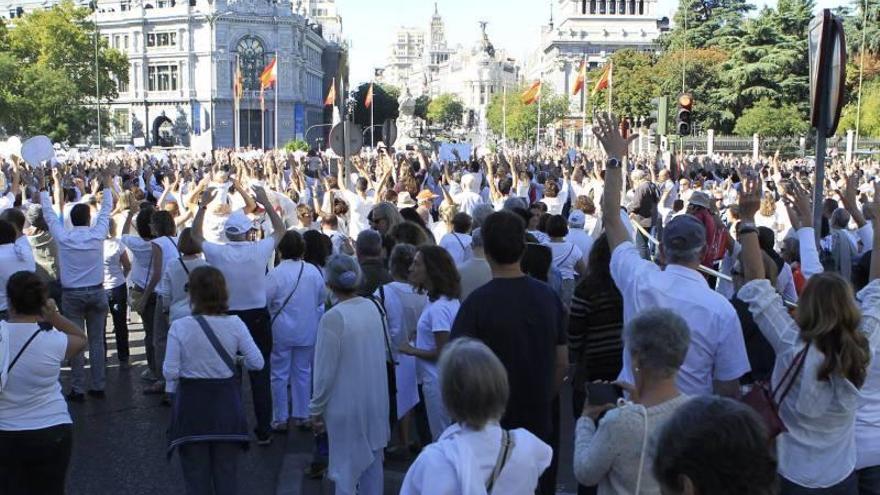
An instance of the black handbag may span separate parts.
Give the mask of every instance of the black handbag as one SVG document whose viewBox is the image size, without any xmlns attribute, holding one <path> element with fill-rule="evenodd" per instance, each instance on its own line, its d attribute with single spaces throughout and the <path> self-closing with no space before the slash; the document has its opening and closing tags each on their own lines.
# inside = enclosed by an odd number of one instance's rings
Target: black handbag
<svg viewBox="0 0 880 495">
<path fill-rule="evenodd" d="M 779 415 L 779 408 L 788 394 L 804 365 L 809 345 L 808 343 L 795 357 L 782 377 L 776 388 L 772 388 L 767 382 L 762 381 L 756 382 L 751 390 L 743 397 L 742 401 L 754 409 L 762 419 L 771 440 L 775 439 L 779 434 L 788 431 Z"/>
<path fill-rule="evenodd" d="M 397 423 L 397 415 L 396 396 L 397 392 L 396 383 L 396 368 L 397 362 L 395 361 L 390 342 L 387 326 L 387 315 L 384 309 L 384 287 L 380 285 L 379 290 L 383 300 L 381 303 L 373 296 L 367 298 L 373 302 L 380 314 L 383 328 L 383 334 L 386 350 L 386 374 L 388 385 L 389 411 L 389 421 L 392 426 Z"/>
</svg>

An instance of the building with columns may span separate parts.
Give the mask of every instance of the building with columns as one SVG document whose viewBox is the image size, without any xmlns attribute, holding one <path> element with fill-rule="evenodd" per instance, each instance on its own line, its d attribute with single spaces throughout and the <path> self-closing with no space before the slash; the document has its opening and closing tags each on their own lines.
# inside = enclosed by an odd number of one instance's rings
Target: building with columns
<svg viewBox="0 0 880 495">
<path fill-rule="evenodd" d="M 538 49 L 529 57 L 524 70 L 527 81 L 540 79 L 553 88 L 557 94 L 571 95 L 581 63 L 585 58 L 590 69 L 603 65 L 614 51 L 626 48 L 649 52 L 658 50 L 657 39 L 669 26 L 668 19 L 657 19 L 657 0 L 551 0 L 552 13 L 549 23 L 542 27 Z M 582 92 L 579 96 L 570 99 L 570 116 L 575 122 L 583 113 L 583 99 L 586 92 Z"/>
<path fill-rule="evenodd" d="M 129 62 L 129 82 L 119 82 L 119 98 L 107 104 L 112 131 L 103 144 L 147 146 L 192 146 L 200 149 L 239 146 L 275 147 L 277 121 L 277 145 L 281 146 L 295 138 L 304 138 L 307 128 L 325 122 L 323 98 L 329 84 L 324 81 L 348 70 L 340 65 L 346 51 L 342 38 L 342 24 L 333 0 L 309 0 L 307 5 L 261 0 L 98 0 L 95 16 L 100 34 L 110 46 L 126 54 Z M 261 107 L 259 74 L 277 54 L 278 86 L 265 91 Z M 0 0 L 0 11 L 13 16 L 50 5 L 23 0 L 23 8 L 14 0 Z M 241 66 L 245 88 L 239 111 L 234 111 L 233 82 L 237 64 Z M 321 135 L 315 133 L 308 137 L 313 141 Z"/>
</svg>

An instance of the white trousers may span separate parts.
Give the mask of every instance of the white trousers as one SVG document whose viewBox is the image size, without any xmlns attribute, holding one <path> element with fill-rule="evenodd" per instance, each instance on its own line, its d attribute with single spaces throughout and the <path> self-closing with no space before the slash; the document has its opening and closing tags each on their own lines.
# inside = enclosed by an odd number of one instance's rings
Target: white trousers
<svg viewBox="0 0 880 495">
<path fill-rule="evenodd" d="M 270 359 L 271 371 L 271 388 L 273 399 L 273 422 L 286 422 L 291 417 L 299 419 L 308 419 L 308 406 L 311 398 L 312 364 L 314 353 L 314 347 L 285 347 L 277 345 L 273 347 Z M 292 393 L 288 392 L 288 384 Z M 291 412 L 291 401 L 292 403 L 292 416 Z"/>
<path fill-rule="evenodd" d="M 335 490 L 335 495 L 382 495 L 384 487 L 383 472 L 383 449 L 373 451 L 374 460 L 359 477 L 356 492 L 349 492 L 337 486 Z"/>
<path fill-rule="evenodd" d="M 451 423 L 449 416 L 442 401 L 442 395 L 439 380 L 435 379 L 425 379 L 422 385 L 422 390 L 425 400 L 425 405 L 432 438 L 435 441 Z"/>
</svg>

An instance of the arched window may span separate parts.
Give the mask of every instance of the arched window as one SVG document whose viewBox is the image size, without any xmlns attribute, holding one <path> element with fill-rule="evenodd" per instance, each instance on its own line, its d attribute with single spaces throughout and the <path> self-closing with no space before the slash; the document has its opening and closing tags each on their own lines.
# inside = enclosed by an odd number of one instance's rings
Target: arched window
<svg viewBox="0 0 880 495">
<path fill-rule="evenodd" d="M 618 14 L 623 15 L 626 13 L 626 0 L 619 0 Z"/>
<path fill-rule="evenodd" d="M 597 5 L 596 4 L 596 0 L 590 0 L 590 14 L 596 14 L 596 9 Z"/>
<path fill-rule="evenodd" d="M 616 12 L 616 0 L 609 0 L 609 6 L 608 4 L 609 10 L 609 14 L 615 14 Z"/>
<path fill-rule="evenodd" d="M 581 4 L 581 12 L 582 14 L 586 14 L 587 12 L 587 0 L 582 0 Z"/>
<path fill-rule="evenodd" d="M 644 0 L 639 0 L 639 15 L 644 15 L 645 11 L 644 10 L 645 5 Z"/>
<path fill-rule="evenodd" d="M 260 90 L 260 85 L 259 77 L 266 64 L 267 57 L 262 43 L 258 38 L 251 36 L 246 36 L 239 41 L 236 49 L 241 67 L 245 90 Z"/>
<path fill-rule="evenodd" d="M 599 14 L 606 14 L 606 0 L 599 0 Z"/>
<path fill-rule="evenodd" d="M 629 10 L 629 14 L 632 15 L 636 15 L 636 0 L 630 0 Z"/>
</svg>

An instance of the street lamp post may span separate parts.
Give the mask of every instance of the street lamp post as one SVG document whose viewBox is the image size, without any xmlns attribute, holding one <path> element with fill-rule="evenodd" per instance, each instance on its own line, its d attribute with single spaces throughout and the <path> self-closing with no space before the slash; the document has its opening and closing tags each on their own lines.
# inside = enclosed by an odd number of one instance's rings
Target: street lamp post
<svg viewBox="0 0 880 495">
<path fill-rule="evenodd" d="M 216 134 L 215 123 L 215 98 L 216 94 L 215 83 L 215 60 L 216 42 L 214 25 L 216 21 L 222 17 L 233 14 L 230 10 L 225 12 L 211 14 L 206 16 L 206 20 L 208 21 L 211 41 L 210 52 L 210 104 L 211 148 L 215 150 L 215 138 Z"/>
<path fill-rule="evenodd" d="M 310 126 L 306 131 L 305 131 L 303 139 L 306 142 L 308 142 L 308 135 L 310 131 L 316 128 L 323 127 L 331 127 L 334 125 L 332 124 L 318 124 Z"/>
<path fill-rule="evenodd" d="M 97 121 L 97 141 L 98 147 L 100 150 L 102 143 L 101 121 L 100 106 L 100 84 L 99 79 L 100 75 L 99 64 L 99 36 L 98 15 L 97 2 L 94 3 L 95 9 L 94 13 L 95 15 L 95 32 L 94 39 L 95 61 L 96 109 Z"/>
</svg>

